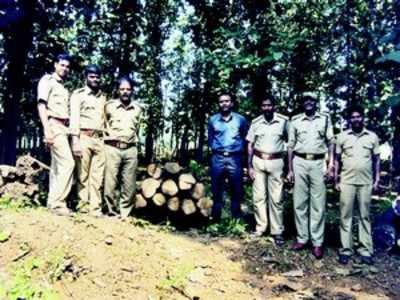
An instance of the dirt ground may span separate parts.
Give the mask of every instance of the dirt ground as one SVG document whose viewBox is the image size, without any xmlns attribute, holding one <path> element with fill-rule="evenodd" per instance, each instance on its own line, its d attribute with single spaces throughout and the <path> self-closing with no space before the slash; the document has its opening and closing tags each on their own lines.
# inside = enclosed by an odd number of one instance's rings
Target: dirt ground
<svg viewBox="0 0 400 300">
<path fill-rule="evenodd" d="M 323 260 L 317 261 L 306 251 L 294 254 L 289 248 L 289 243 L 282 248 L 276 248 L 268 238 L 252 239 L 247 236 L 240 238 L 212 237 L 197 230 L 177 232 L 166 226 L 155 226 L 139 219 L 123 222 L 115 218 L 105 218 L 97 219 L 81 215 L 70 217 L 55 216 L 42 209 L 26 209 L 20 210 L 2 209 L 0 213 L 0 299 L 193 299 L 400 299 L 400 260 L 398 256 L 383 254 L 377 256 L 374 267 L 363 267 L 355 262 L 346 268 L 336 263 L 336 251 L 329 248 Z"/>
</svg>

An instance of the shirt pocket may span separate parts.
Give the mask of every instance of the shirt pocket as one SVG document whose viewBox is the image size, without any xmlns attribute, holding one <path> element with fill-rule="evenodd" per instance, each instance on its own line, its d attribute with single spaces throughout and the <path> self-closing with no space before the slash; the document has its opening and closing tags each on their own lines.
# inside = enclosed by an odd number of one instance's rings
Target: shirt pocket
<svg viewBox="0 0 400 300">
<path fill-rule="evenodd" d="M 354 147 L 351 145 L 343 145 L 342 149 L 344 150 L 342 151 L 344 156 L 347 157 L 353 157 L 353 154 L 354 150 L 353 152 Z"/>
<path fill-rule="evenodd" d="M 94 104 L 95 103 L 88 103 L 84 105 L 83 110 L 85 113 L 89 114 L 95 112 L 96 108 Z"/>
<path fill-rule="evenodd" d="M 304 142 L 306 140 L 307 136 L 310 133 L 307 130 L 302 128 L 303 129 L 298 129 L 296 132 L 296 139 L 300 142 Z"/>
<path fill-rule="evenodd" d="M 325 139 L 326 137 L 326 130 L 325 123 L 323 124 L 318 124 L 316 129 L 318 133 L 318 135 L 321 139 Z"/>
<path fill-rule="evenodd" d="M 372 156 L 373 150 L 373 146 L 372 144 L 370 145 L 363 145 L 361 149 L 361 153 L 359 153 L 363 156 L 361 157 L 370 158 Z"/>
</svg>

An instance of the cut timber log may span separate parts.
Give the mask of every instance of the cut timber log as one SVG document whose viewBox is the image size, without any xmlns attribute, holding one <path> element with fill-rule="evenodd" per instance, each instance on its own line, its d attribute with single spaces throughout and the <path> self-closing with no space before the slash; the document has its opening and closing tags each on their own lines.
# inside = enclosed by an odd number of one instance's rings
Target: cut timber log
<svg viewBox="0 0 400 300">
<path fill-rule="evenodd" d="M 142 193 L 145 198 L 152 198 L 156 192 L 156 191 L 160 186 L 160 180 L 157 180 L 153 178 L 148 178 L 144 180 L 141 185 Z"/>
<path fill-rule="evenodd" d="M 190 190 L 196 182 L 196 180 L 192 174 L 188 173 L 184 173 L 179 176 L 179 188 L 182 190 Z"/>
<path fill-rule="evenodd" d="M 211 215 L 211 212 L 213 204 L 213 200 L 207 197 L 203 197 L 199 199 L 197 203 L 197 207 L 200 209 L 200 213 L 204 216 L 207 217 Z"/>
<path fill-rule="evenodd" d="M 143 195 L 138 193 L 136 196 L 135 207 L 136 208 L 143 208 L 147 206 L 147 202 Z"/>
<path fill-rule="evenodd" d="M 162 193 L 172 197 L 176 195 L 177 194 L 179 190 L 177 185 L 174 180 L 168 179 L 162 183 L 161 188 Z"/>
<path fill-rule="evenodd" d="M 167 172 L 171 174 L 176 174 L 180 172 L 182 168 L 181 167 L 178 163 L 174 162 L 169 162 L 165 164 L 164 167 Z"/>
<path fill-rule="evenodd" d="M 196 212 L 196 207 L 194 201 L 191 199 L 184 199 L 182 203 L 182 211 L 183 211 L 185 215 L 190 215 Z"/>
<path fill-rule="evenodd" d="M 155 179 L 159 179 L 161 177 L 162 171 L 160 167 L 156 164 L 152 163 L 154 164 L 149 164 L 147 168 L 147 174 L 151 177 Z"/>
<path fill-rule="evenodd" d="M 205 196 L 205 187 L 203 183 L 202 183 L 199 182 L 194 185 L 192 193 L 192 198 L 196 199 L 194 200 L 199 200 L 201 198 Z"/>
<path fill-rule="evenodd" d="M 38 169 L 41 168 L 50 171 L 50 167 L 33 157 L 29 155 L 25 155 L 18 158 L 18 159 L 16 163 L 17 168 L 26 168 L 26 167 L 34 169 Z"/>
<path fill-rule="evenodd" d="M 211 208 L 213 205 L 213 200 L 208 197 L 202 197 L 202 199 L 201 197 L 197 203 L 197 207 L 201 208 L 199 209 L 204 209 Z"/>
<path fill-rule="evenodd" d="M 166 199 L 164 195 L 161 193 L 156 193 L 152 198 L 153 203 L 158 206 L 161 206 L 165 204 L 166 203 Z"/>
<path fill-rule="evenodd" d="M 13 180 L 14 179 L 17 177 L 18 172 L 17 168 L 12 166 L 6 165 L 0 165 L 0 176 L 4 178 L 5 179 Z"/>
<path fill-rule="evenodd" d="M 168 209 L 175 212 L 179 210 L 180 204 L 179 198 L 177 197 L 173 197 L 171 198 L 167 201 L 167 203 Z"/>
</svg>

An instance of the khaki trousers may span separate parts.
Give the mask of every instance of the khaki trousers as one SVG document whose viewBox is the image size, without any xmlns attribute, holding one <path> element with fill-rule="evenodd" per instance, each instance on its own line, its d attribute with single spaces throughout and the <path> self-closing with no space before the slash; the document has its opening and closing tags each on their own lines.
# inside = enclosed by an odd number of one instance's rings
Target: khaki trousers
<svg viewBox="0 0 400 300">
<path fill-rule="evenodd" d="M 255 175 L 253 183 L 253 198 L 255 210 L 256 228 L 256 232 L 265 232 L 268 226 L 268 218 L 270 223 L 270 229 L 271 235 L 278 235 L 282 234 L 284 229 L 283 222 L 283 205 L 282 201 L 283 181 L 282 177 L 283 175 L 283 168 L 284 164 L 283 159 L 265 160 L 253 155 L 253 164 Z"/>
<path fill-rule="evenodd" d="M 340 235 L 342 247 L 339 253 L 346 255 L 353 255 L 353 246 L 352 229 L 353 213 L 355 198 L 358 202 L 359 212 L 358 235 L 360 246 L 358 250 L 359 254 L 363 256 L 371 256 L 373 253 L 373 245 L 371 233 L 370 208 L 372 189 L 372 185 L 364 185 L 340 184 L 341 191 L 340 196 L 340 212 L 341 216 L 340 229 Z"/>
<path fill-rule="evenodd" d="M 68 128 L 50 117 L 49 122 L 50 128 L 54 136 L 54 144 L 50 147 L 51 158 L 51 162 L 49 178 L 49 191 L 47 205 L 48 208 L 53 209 L 66 208 L 67 206 L 66 200 L 71 190 L 73 179 L 74 161 L 68 137 Z"/>
<path fill-rule="evenodd" d="M 294 192 L 293 196 L 294 206 L 295 221 L 297 232 L 297 241 L 301 243 L 307 243 L 311 239 L 313 246 L 321 246 L 324 240 L 326 200 L 326 188 L 324 180 L 324 166 L 325 162 L 323 159 L 319 160 L 306 160 L 295 155 L 293 162 L 294 175 L 295 179 L 294 186 Z"/>
<path fill-rule="evenodd" d="M 110 213 L 115 214 L 120 213 L 122 217 L 127 217 L 133 209 L 136 191 L 136 174 L 138 162 L 137 155 L 137 147 L 131 147 L 127 149 L 119 149 L 109 145 L 105 145 L 106 161 L 104 195 L 106 204 Z M 119 202 L 116 198 L 116 194 L 117 184 L 120 191 L 119 196 Z"/>
<path fill-rule="evenodd" d="M 101 212 L 101 204 L 102 200 L 101 195 L 101 189 L 104 177 L 105 161 L 104 141 L 98 137 L 90 137 L 84 134 L 80 134 L 80 141 L 82 153 L 82 156 L 76 160 L 78 184 L 78 206 L 80 210 L 92 212 Z"/>
</svg>

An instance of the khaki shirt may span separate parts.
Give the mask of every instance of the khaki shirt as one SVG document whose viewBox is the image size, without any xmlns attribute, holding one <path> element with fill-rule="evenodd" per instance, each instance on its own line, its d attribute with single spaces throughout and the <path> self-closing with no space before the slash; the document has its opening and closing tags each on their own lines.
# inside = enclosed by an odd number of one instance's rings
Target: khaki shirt
<svg viewBox="0 0 400 300">
<path fill-rule="evenodd" d="M 250 128 L 247 135 L 246 140 L 254 144 L 254 148 L 262 152 L 271 154 L 274 153 L 281 152 L 285 150 L 285 141 L 287 137 L 288 117 L 275 113 L 272 119 L 269 123 L 263 115 L 256 118 L 252 121 Z"/>
<path fill-rule="evenodd" d="M 288 147 L 299 153 L 312 154 L 323 154 L 327 152 L 329 144 L 333 143 L 334 139 L 333 129 L 331 121 L 328 115 L 317 112 L 312 118 L 307 117 L 304 113 L 293 117 L 289 127 L 289 134 Z"/>
<path fill-rule="evenodd" d="M 125 107 L 119 99 L 115 99 L 110 101 L 106 103 L 106 125 L 107 135 L 106 140 L 116 140 L 128 143 L 137 143 L 137 135 L 138 127 L 142 110 L 141 106 L 135 102 L 131 101 L 129 105 Z"/>
<path fill-rule="evenodd" d="M 76 90 L 72 93 L 70 103 L 71 107 L 70 118 L 70 130 L 72 135 L 79 135 L 81 129 L 91 129 L 100 131 L 104 131 L 105 127 L 105 110 L 106 98 L 104 94 L 99 91 L 96 95 L 90 88 L 86 86 L 87 87 L 81 88 Z"/>
<path fill-rule="evenodd" d="M 68 119 L 69 117 L 69 92 L 64 86 L 62 81 L 58 81 L 53 73 L 52 75 L 47 74 L 42 77 L 38 83 L 37 96 L 38 101 L 42 101 L 46 102 L 48 116 L 57 118 Z"/>
<path fill-rule="evenodd" d="M 339 134 L 337 138 L 336 147 L 337 154 L 341 155 L 342 166 L 341 175 L 341 182 L 347 184 L 363 185 L 372 184 L 373 180 L 372 175 L 373 175 L 372 164 L 372 155 L 379 155 L 379 140 L 376 134 L 364 128 L 361 133 L 357 134 L 351 130 L 347 130 Z"/>
</svg>

